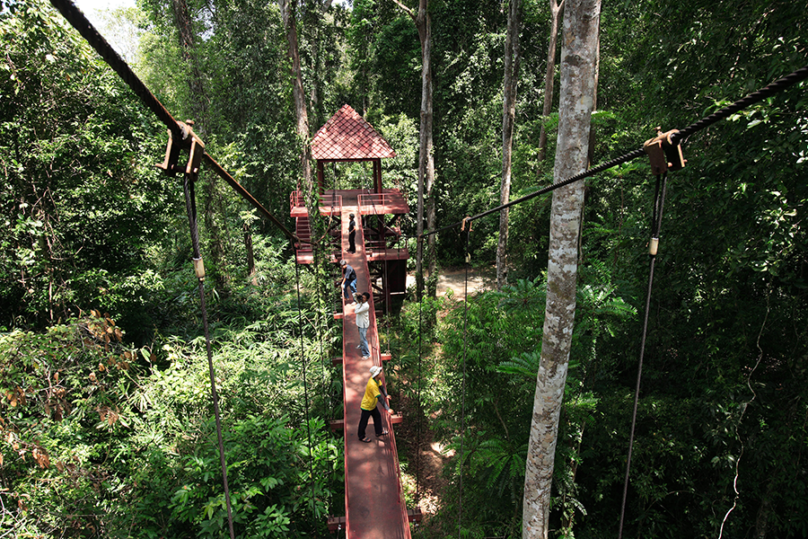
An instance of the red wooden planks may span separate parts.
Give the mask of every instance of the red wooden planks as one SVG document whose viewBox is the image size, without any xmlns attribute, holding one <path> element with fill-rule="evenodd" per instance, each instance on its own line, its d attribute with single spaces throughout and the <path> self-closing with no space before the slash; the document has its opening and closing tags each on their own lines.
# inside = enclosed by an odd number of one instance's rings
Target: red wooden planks
<svg viewBox="0 0 808 539">
<path fill-rule="evenodd" d="M 344 306 L 343 329 L 343 375 L 345 422 L 345 478 L 347 537 L 351 539 L 374 539 L 411 538 L 408 517 L 400 480 L 393 425 L 390 417 L 382 410 L 383 425 L 390 433 L 386 436 L 376 439 L 371 421 L 366 431 L 372 443 L 363 443 L 358 438 L 357 429 L 361 413 L 360 406 L 371 366 L 381 364 L 375 313 L 370 310 L 370 325 L 367 336 L 371 352 L 370 360 L 362 360 L 360 351 L 356 347 L 359 343 L 359 335 L 355 324 L 354 303 Z M 347 252 L 348 242 L 348 213 L 356 213 L 356 206 L 343 206 L 342 228 L 344 257 L 357 273 L 357 292 L 373 292 L 367 281 L 369 275 L 361 227 L 357 227 L 356 238 L 357 253 L 353 254 Z"/>
</svg>

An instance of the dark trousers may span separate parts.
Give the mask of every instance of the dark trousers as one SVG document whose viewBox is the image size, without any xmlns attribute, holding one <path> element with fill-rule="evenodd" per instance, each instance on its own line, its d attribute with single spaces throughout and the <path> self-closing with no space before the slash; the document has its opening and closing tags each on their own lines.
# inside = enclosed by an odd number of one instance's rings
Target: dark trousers
<svg viewBox="0 0 808 539">
<path fill-rule="evenodd" d="M 366 428 L 370 417 L 373 417 L 375 433 L 378 438 L 383 432 L 381 415 L 377 408 L 372 409 L 374 410 L 368 411 L 361 408 L 361 417 L 358 428 L 358 435 L 361 440 L 366 437 Z"/>
<path fill-rule="evenodd" d="M 355 241 L 356 231 L 354 230 L 349 233 L 349 247 L 348 251 L 352 253 L 356 252 Z"/>
</svg>

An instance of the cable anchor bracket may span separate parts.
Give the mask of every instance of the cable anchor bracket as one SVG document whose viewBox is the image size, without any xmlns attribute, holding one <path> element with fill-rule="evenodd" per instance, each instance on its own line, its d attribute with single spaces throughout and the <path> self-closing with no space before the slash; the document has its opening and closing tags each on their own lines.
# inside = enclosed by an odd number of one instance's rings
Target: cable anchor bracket
<svg viewBox="0 0 808 539">
<path fill-rule="evenodd" d="M 461 226 L 461 231 L 465 231 L 468 226 L 469 233 L 472 229 L 472 220 L 470 216 L 467 216 L 462 219 Z"/>
<path fill-rule="evenodd" d="M 652 172 L 654 175 L 658 176 L 668 171 L 677 171 L 683 169 L 687 161 L 684 158 L 680 144 L 671 142 L 671 135 L 680 132 L 676 129 L 663 133 L 660 127 L 657 127 L 657 136 L 646 141 L 643 145 L 644 151 L 649 155 Z"/>
<path fill-rule="evenodd" d="M 177 173 L 189 174 L 194 182 L 197 178 L 199 173 L 201 161 L 203 157 L 205 145 L 202 141 L 194 132 L 192 128 L 194 122 L 187 119 L 185 123 L 177 121 L 181 135 L 181 139 L 175 140 L 171 129 L 168 130 L 168 140 L 164 162 L 155 166 L 163 170 L 167 176 L 172 177 Z M 179 156 L 182 151 L 188 151 L 189 158 L 185 165 L 178 165 Z"/>
<path fill-rule="evenodd" d="M 473 222 L 470 216 L 467 216 L 462 219 L 461 227 L 461 231 L 465 231 L 467 228 L 469 233 L 471 232 L 472 228 L 472 224 Z M 471 254 L 468 252 L 466 252 L 465 259 L 466 264 L 471 264 Z"/>
</svg>

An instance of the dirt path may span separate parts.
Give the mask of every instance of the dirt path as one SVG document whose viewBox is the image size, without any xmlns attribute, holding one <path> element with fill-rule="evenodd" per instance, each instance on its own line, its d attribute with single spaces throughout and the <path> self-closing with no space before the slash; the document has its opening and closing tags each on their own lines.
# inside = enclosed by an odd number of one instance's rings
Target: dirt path
<svg viewBox="0 0 808 539">
<path fill-rule="evenodd" d="M 455 298 L 462 298 L 464 293 L 465 272 L 465 268 L 447 268 L 440 271 L 437 286 L 437 296 L 443 296 L 450 288 L 453 292 Z M 496 289 L 496 268 L 493 266 L 489 267 L 475 268 L 469 268 L 468 294 L 484 290 Z M 407 288 L 415 284 L 415 274 L 408 274 L 407 279 Z"/>
<path fill-rule="evenodd" d="M 402 473 L 402 480 L 406 491 L 413 493 L 413 497 L 419 499 L 418 505 L 425 516 L 420 526 L 430 527 L 430 519 L 437 511 L 445 494 L 447 480 L 443 474 L 443 469 L 453 452 L 446 453 L 440 443 L 433 440 L 433 434 L 428 425 L 422 425 L 420 434 L 416 425 L 411 422 L 405 421 L 398 429 L 397 442 L 405 446 L 409 460 L 406 473 Z M 405 409 L 416 405 L 405 398 L 401 403 Z"/>
<path fill-rule="evenodd" d="M 430 517 L 435 515 L 444 498 L 447 481 L 443 474 L 443 469 L 452 454 L 444 452 L 444 447 L 438 442 L 433 440 L 433 434 L 428 425 L 424 424 L 419 434 L 417 426 L 412 422 L 406 421 L 397 428 L 397 442 L 405 447 L 409 461 L 406 473 L 401 475 L 406 491 L 415 493 L 417 489 L 420 500 L 418 504 L 425 516 L 420 526 L 431 528 Z M 440 271 L 437 286 L 437 295 L 442 298 L 451 289 L 455 299 L 463 299 L 466 274 L 465 268 L 445 268 Z M 480 291 L 496 289 L 496 266 L 478 268 L 469 268 L 468 277 L 468 294 Z M 408 401 L 402 392 L 398 395 L 403 400 L 397 403 L 401 409 L 414 410 L 417 404 Z M 414 274 L 407 274 L 407 286 L 414 286 L 415 278 Z"/>
</svg>

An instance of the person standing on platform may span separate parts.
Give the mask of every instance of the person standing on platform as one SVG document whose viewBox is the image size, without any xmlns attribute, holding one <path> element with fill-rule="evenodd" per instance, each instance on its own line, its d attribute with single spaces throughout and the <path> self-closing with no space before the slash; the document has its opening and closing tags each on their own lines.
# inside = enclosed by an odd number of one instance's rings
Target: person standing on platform
<svg viewBox="0 0 808 539">
<path fill-rule="evenodd" d="M 350 219 L 349 224 L 349 246 L 348 253 L 355 253 L 356 251 L 355 241 L 356 231 L 356 226 L 355 217 L 353 213 L 349 214 Z"/>
<path fill-rule="evenodd" d="M 361 442 L 370 443 L 371 439 L 366 436 L 366 428 L 370 417 L 372 417 L 374 422 L 375 436 L 380 437 L 388 434 L 387 430 L 383 428 L 381 415 L 377 407 L 377 402 L 381 402 L 388 414 L 392 416 L 392 411 L 387 402 L 388 396 L 384 387 L 378 379 L 383 369 L 378 366 L 373 366 L 370 370 L 371 376 L 366 385 L 365 393 L 360 405 L 361 409 L 361 416 L 358 428 L 358 436 Z"/>
<path fill-rule="evenodd" d="M 340 261 L 343 277 L 341 285 L 343 289 L 344 297 L 349 304 L 352 296 L 356 291 L 356 284 L 357 276 L 355 270 L 344 259 Z"/>
<path fill-rule="evenodd" d="M 368 359 L 370 355 L 367 340 L 367 333 L 369 325 L 369 300 L 370 296 L 366 291 L 365 293 L 356 295 L 357 304 L 354 310 L 356 317 L 356 323 L 360 338 L 360 347 L 363 359 Z"/>
</svg>

